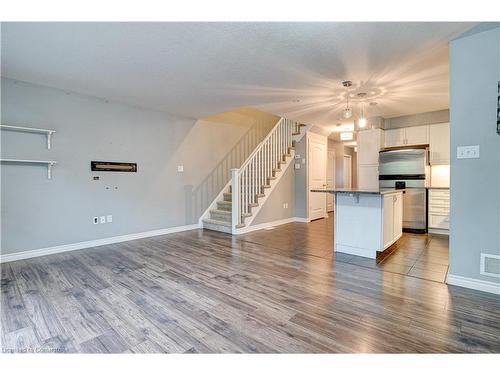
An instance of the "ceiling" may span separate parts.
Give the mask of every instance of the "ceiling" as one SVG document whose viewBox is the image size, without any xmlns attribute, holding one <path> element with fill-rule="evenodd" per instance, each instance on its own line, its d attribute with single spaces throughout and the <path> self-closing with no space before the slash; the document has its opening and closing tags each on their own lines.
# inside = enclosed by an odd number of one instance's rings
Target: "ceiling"
<svg viewBox="0 0 500 375">
<path fill-rule="evenodd" d="M 472 23 L 392 23 L 2 23 L 2 76 L 123 102 L 194 118 L 199 118 L 243 106 L 251 106 L 289 118 L 326 127 L 332 126 L 341 115 L 346 93 L 340 82 L 346 79 L 353 80 L 352 92 L 355 114 L 358 108 L 355 94 L 360 91 L 368 92 L 367 102 L 374 101 L 377 105 L 367 107 L 367 115 L 389 117 L 444 109 L 448 107 L 448 41 L 476 25 Z"/>
</svg>

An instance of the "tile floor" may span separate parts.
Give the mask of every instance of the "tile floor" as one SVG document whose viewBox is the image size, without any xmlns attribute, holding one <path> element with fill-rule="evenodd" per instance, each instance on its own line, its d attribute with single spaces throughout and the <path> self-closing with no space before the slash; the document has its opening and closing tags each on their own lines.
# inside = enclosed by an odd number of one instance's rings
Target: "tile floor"
<svg viewBox="0 0 500 375">
<path fill-rule="evenodd" d="M 371 259 L 347 255 L 348 254 L 336 255 L 337 260 L 349 263 L 372 268 L 378 268 L 388 272 L 392 272 L 420 278 L 438 282 L 445 282 L 447 276 L 449 260 L 448 255 L 448 237 L 439 235 L 424 235 L 404 233 L 402 238 L 394 245 L 394 251 L 388 256 L 378 263 Z"/>
</svg>

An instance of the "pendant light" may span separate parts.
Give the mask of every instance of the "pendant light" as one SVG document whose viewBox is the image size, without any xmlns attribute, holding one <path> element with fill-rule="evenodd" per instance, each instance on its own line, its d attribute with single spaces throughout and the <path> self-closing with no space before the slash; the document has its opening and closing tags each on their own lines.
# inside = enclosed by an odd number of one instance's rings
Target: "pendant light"
<svg viewBox="0 0 500 375">
<path fill-rule="evenodd" d="M 367 125 L 367 120 L 365 116 L 364 109 L 364 101 L 361 101 L 360 106 L 360 117 L 358 121 L 358 124 L 359 128 L 365 128 Z M 361 92 L 363 93 L 358 93 L 357 96 L 362 99 L 366 96 L 366 93 Z"/>
<path fill-rule="evenodd" d="M 349 95 L 348 88 L 352 86 L 352 81 L 346 80 L 347 81 L 343 81 L 342 84 L 346 89 L 346 107 L 343 111 L 343 117 L 346 119 L 348 119 L 352 117 L 352 110 L 349 106 Z"/>
</svg>

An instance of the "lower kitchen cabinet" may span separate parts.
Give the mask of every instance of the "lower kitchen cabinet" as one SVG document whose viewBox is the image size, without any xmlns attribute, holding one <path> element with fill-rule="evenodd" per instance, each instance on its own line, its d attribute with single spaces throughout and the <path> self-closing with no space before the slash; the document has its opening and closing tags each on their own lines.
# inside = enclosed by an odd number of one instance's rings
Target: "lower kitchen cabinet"
<svg viewBox="0 0 500 375">
<path fill-rule="evenodd" d="M 403 205 L 403 199 L 402 194 L 388 194 L 383 196 L 383 248 L 385 249 L 401 237 L 402 233 Z"/>
<path fill-rule="evenodd" d="M 449 224 L 450 202 L 450 198 L 449 189 L 434 189 L 430 188 L 429 191 L 428 220 L 428 231 L 432 233 L 449 234 Z"/>
</svg>

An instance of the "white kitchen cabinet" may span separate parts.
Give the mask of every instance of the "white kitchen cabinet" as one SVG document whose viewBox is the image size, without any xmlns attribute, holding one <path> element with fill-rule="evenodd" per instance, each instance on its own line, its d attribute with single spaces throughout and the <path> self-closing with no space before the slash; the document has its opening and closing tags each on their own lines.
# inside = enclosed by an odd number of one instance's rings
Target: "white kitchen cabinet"
<svg viewBox="0 0 500 375">
<path fill-rule="evenodd" d="M 335 191 L 334 251 L 348 254 L 376 259 L 377 253 L 381 252 L 400 238 L 402 233 L 402 208 L 403 192 L 397 190 L 384 192 L 362 191 L 355 189 L 351 191 Z M 330 190 L 331 194 L 336 190 Z"/>
<path fill-rule="evenodd" d="M 378 175 L 379 153 L 380 149 L 383 148 L 384 142 L 384 131 L 380 129 L 373 129 L 369 130 L 364 130 L 357 133 L 357 169 L 358 173 L 357 177 L 358 185 L 357 187 L 361 189 L 377 189 L 379 185 Z"/>
<path fill-rule="evenodd" d="M 385 147 L 393 147 L 404 146 L 405 134 L 404 128 L 398 128 L 400 129 L 395 129 L 385 130 L 384 133 L 385 143 Z"/>
<path fill-rule="evenodd" d="M 385 249 L 401 237 L 402 233 L 402 221 L 403 213 L 402 194 L 388 194 L 383 196 L 383 248 Z"/>
<path fill-rule="evenodd" d="M 429 189 L 428 219 L 428 229 L 430 233 L 435 233 L 448 234 L 449 230 L 450 197 L 449 190 L 447 189 Z"/>
<path fill-rule="evenodd" d="M 409 127 L 405 128 L 405 145 L 424 145 L 429 144 L 429 125 L 423 125 L 421 126 L 417 126 Z"/>
<path fill-rule="evenodd" d="M 395 194 L 394 207 L 394 218 L 393 222 L 394 228 L 394 232 L 393 234 L 394 240 L 398 239 L 402 236 L 403 220 L 403 195 L 401 194 Z"/>
<path fill-rule="evenodd" d="M 429 129 L 428 125 L 417 126 L 404 128 L 392 129 L 385 131 L 385 147 L 397 147 L 411 145 L 422 145 L 429 144 Z"/>
<path fill-rule="evenodd" d="M 357 135 L 357 156 L 359 165 L 375 165 L 379 163 L 379 152 L 383 145 L 383 130 L 379 129 L 373 129 L 367 130 L 359 131 Z"/>
<path fill-rule="evenodd" d="M 358 188 L 363 189 L 379 189 L 379 169 L 378 164 L 375 165 L 358 165 L 358 173 L 357 178 L 358 184 Z"/>
<path fill-rule="evenodd" d="M 442 164 L 447 165 L 450 163 L 450 127 L 449 123 L 441 123 L 439 124 L 433 124 L 429 126 L 430 144 L 429 150 L 430 152 L 430 161 L 429 159 L 431 165 L 438 165 Z"/>
</svg>

